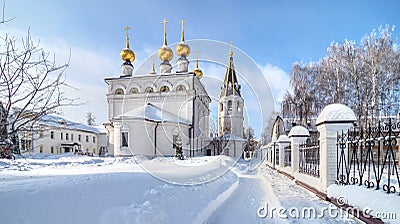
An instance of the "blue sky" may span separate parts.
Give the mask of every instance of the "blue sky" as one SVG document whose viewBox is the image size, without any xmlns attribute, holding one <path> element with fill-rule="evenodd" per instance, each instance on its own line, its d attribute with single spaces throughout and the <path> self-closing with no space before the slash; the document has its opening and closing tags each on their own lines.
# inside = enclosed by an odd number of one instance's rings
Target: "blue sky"
<svg viewBox="0 0 400 224">
<path fill-rule="evenodd" d="M 82 121 L 85 111 L 91 111 L 97 116 L 99 124 L 108 118 L 105 97 L 106 85 L 103 81 L 104 77 L 116 76 L 120 74 L 120 63 L 119 52 L 124 46 L 124 28 L 127 24 L 132 28 L 130 36 L 132 48 L 138 57 L 134 64 L 135 68 L 162 45 L 162 19 L 166 18 L 170 21 L 167 25 L 168 39 L 169 44 L 180 41 L 180 19 L 186 19 L 185 29 L 186 39 L 208 39 L 226 42 L 232 40 L 235 46 L 243 51 L 257 63 L 270 84 L 277 100 L 288 87 L 289 73 L 294 62 L 316 60 L 324 56 L 331 41 L 342 41 L 346 39 L 359 41 L 363 35 L 368 33 L 382 24 L 399 25 L 400 17 L 400 3 L 396 1 L 363 1 L 359 0 L 331 1 L 320 0 L 286 1 L 208 1 L 122 1 L 66 0 L 62 1 L 40 0 L 31 1 L 23 0 L 6 0 L 6 17 L 16 17 L 13 21 L 0 28 L 0 32 L 11 32 L 18 36 L 30 29 L 33 36 L 40 41 L 45 50 L 56 54 L 57 58 L 60 62 L 67 57 L 71 48 L 71 67 L 67 72 L 67 79 L 87 97 L 88 104 L 83 107 L 65 111 L 65 115 L 73 120 Z M 399 38 L 399 27 L 393 34 Z M 104 94 L 103 98 L 93 96 Z M 257 127 L 256 134 L 261 130 Z M 81 109 L 82 113 L 75 112 Z"/>
</svg>

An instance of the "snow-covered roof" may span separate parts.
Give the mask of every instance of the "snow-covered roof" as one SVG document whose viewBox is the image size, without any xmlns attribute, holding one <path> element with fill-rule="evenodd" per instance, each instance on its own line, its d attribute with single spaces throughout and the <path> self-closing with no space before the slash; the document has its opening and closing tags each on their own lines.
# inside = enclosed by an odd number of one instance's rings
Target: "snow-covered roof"
<svg viewBox="0 0 400 224">
<path fill-rule="evenodd" d="M 188 125 L 192 124 L 190 122 L 173 114 L 158 107 L 150 103 L 147 103 L 147 104 L 143 106 L 122 114 L 116 117 L 116 119 L 138 119 L 145 120 L 153 122 L 159 122 L 163 123 L 165 122 L 183 124 Z"/>
<path fill-rule="evenodd" d="M 310 136 L 308 129 L 302 126 L 295 126 L 293 127 L 292 127 L 290 131 L 288 136 L 290 137 L 294 136 L 301 137 L 306 137 Z"/>
<path fill-rule="evenodd" d="M 290 142 L 290 140 L 288 136 L 286 135 L 280 135 L 277 142 Z"/>
<path fill-rule="evenodd" d="M 39 125 L 44 125 L 44 126 L 61 128 L 73 130 L 77 130 L 95 133 L 100 133 L 104 132 L 97 127 L 93 126 L 91 126 L 69 120 L 58 116 L 52 115 L 45 115 L 41 117 L 39 121 Z"/>
<path fill-rule="evenodd" d="M 101 125 L 92 126 L 98 130 L 98 133 L 101 133 L 106 134 L 107 132 L 106 128 L 102 125 Z"/>
<path fill-rule="evenodd" d="M 316 125 L 327 122 L 336 122 L 334 121 L 341 122 L 352 122 L 356 121 L 356 117 L 352 109 L 345 105 L 341 104 L 330 104 L 324 108 L 318 117 L 316 123 Z"/>
</svg>

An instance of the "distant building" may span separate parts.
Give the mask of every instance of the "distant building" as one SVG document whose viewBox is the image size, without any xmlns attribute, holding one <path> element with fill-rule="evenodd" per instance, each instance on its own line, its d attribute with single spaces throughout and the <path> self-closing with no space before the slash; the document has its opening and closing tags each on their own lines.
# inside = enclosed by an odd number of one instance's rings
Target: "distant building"
<svg viewBox="0 0 400 224">
<path fill-rule="evenodd" d="M 47 115 L 41 117 L 39 121 L 32 125 L 27 126 L 18 131 L 18 139 L 21 152 L 32 151 L 36 153 L 49 153 L 56 154 L 72 152 L 78 152 L 92 154 L 99 154 L 99 152 L 106 153 L 107 151 L 107 140 L 106 131 L 103 126 L 90 126 L 68 120 L 57 116 Z"/>
</svg>

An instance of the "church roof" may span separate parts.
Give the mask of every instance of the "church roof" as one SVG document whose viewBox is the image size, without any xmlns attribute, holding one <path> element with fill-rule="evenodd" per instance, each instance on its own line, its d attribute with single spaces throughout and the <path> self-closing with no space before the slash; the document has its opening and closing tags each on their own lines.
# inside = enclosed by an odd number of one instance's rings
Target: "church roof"
<svg viewBox="0 0 400 224">
<path fill-rule="evenodd" d="M 191 125 L 191 122 L 188 121 L 158 107 L 150 103 L 148 103 L 145 105 L 130 111 L 118 116 L 117 118 L 121 118 L 138 119 L 144 120 L 157 123 L 175 123 L 187 125 Z"/>
<path fill-rule="evenodd" d="M 233 55 L 231 51 L 230 53 L 230 57 L 224 80 L 224 84 L 222 88 L 221 89 L 221 97 L 225 96 L 234 95 L 241 96 L 240 90 L 240 86 L 238 82 L 238 78 L 237 78 L 235 69 L 234 68 L 233 59 Z"/>
</svg>

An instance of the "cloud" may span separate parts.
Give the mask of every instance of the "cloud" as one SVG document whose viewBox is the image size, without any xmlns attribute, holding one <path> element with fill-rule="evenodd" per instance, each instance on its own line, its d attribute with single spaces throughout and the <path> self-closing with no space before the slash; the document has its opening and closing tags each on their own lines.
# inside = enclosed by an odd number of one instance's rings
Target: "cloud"
<svg viewBox="0 0 400 224">
<path fill-rule="evenodd" d="M 263 65 L 258 64 L 259 67 L 267 80 L 268 81 L 274 95 L 276 103 L 279 109 L 279 106 L 282 101 L 284 95 L 287 90 L 289 89 L 290 77 L 285 71 L 278 67 L 270 64 L 271 63 L 267 63 L 269 64 Z"/>
</svg>

